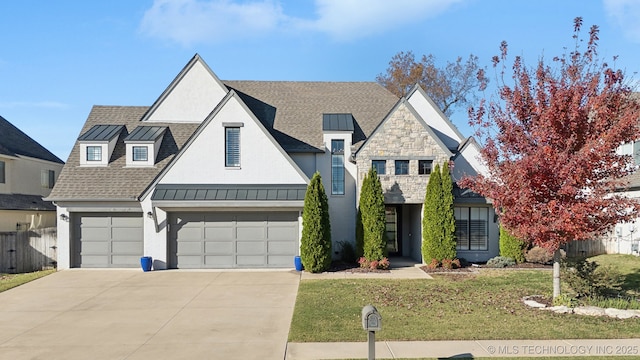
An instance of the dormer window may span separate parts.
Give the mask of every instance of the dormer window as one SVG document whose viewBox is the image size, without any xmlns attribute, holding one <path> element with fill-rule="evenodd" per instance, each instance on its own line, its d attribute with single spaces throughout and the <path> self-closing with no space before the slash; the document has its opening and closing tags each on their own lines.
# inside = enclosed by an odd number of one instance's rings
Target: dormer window
<svg viewBox="0 0 640 360">
<path fill-rule="evenodd" d="M 165 132 L 167 128 L 158 126 L 137 126 L 124 140 L 126 147 L 126 162 L 127 166 L 154 166 L 161 143 Z"/>
<path fill-rule="evenodd" d="M 120 125 L 95 125 L 90 129 L 78 138 L 80 145 L 80 166 L 107 166 L 109 160 L 124 126 Z"/>
</svg>

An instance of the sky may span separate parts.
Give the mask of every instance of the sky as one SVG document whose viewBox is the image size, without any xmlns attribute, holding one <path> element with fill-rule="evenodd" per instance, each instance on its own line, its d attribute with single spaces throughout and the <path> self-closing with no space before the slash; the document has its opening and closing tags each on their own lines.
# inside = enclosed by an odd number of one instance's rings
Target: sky
<svg viewBox="0 0 640 360">
<path fill-rule="evenodd" d="M 221 80 L 374 81 L 377 75 L 384 72 L 393 56 L 401 51 L 412 51 L 417 57 L 432 54 L 440 65 L 471 54 L 478 56 L 480 65 L 487 67 L 492 78 L 491 57 L 498 54 L 501 40 L 508 42 L 510 54 L 522 55 L 526 65 L 534 65 L 542 55 L 546 59 L 561 55 L 573 45 L 573 18 L 583 17 L 585 38 L 590 25 L 600 27 L 599 55 L 614 64 L 632 79 L 640 69 L 640 0 L 91 0 L 0 0 L 0 115 L 65 161 L 93 105 L 152 105 L 192 56 L 198 53 Z M 473 135 L 465 112 L 462 108 L 450 117 L 465 136 Z"/>
</svg>

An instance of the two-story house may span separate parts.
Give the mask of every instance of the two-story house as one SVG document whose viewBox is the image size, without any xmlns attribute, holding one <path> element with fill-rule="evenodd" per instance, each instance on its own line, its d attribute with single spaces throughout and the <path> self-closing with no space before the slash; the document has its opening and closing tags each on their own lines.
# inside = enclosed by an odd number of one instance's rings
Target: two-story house
<svg viewBox="0 0 640 360">
<path fill-rule="evenodd" d="M 49 195 L 64 165 L 63 161 L 49 151 L 5 119 L 0 116 L 0 232 L 23 230 L 56 226 L 56 208 L 54 204 L 48 201 L 43 201 L 43 197 Z"/>
<path fill-rule="evenodd" d="M 465 139 L 418 86 L 408 97 L 399 99 L 375 82 L 221 81 L 199 56 L 194 56 L 151 107 L 117 106 L 96 106 L 92 109 L 55 187 L 48 199 L 56 202 L 61 220 L 58 225 L 58 267 L 137 267 L 141 256 L 153 256 L 155 269 L 190 268 L 293 267 L 293 256 L 298 255 L 305 190 L 314 171 L 321 173 L 329 202 L 334 251 L 342 241 L 354 242 L 356 213 L 361 177 L 374 165 L 384 185 L 390 253 L 421 260 L 420 249 L 422 204 L 430 171 L 435 164 L 452 161 L 454 179 L 484 171 L 478 159 L 478 145 L 471 139 Z M 457 188 L 455 198 L 459 257 L 479 262 L 498 255 L 498 230 L 493 210 L 487 200 Z"/>
</svg>

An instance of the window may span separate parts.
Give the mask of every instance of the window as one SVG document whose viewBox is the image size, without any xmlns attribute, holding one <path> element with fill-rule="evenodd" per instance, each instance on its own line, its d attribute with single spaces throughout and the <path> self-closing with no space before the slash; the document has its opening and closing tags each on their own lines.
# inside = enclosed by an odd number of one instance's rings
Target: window
<svg viewBox="0 0 640 360">
<path fill-rule="evenodd" d="M 87 154 L 86 155 L 87 161 L 102 161 L 102 147 L 100 146 L 87 146 L 86 150 Z"/>
<path fill-rule="evenodd" d="M 225 167 L 240 167 L 240 127 L 225 127 Z"/>
<path fill-rule="evenodd" d="M 55 183 L 55 172 L 52 170 L 42 170 L 41 175 L 41 186 L 44 188 L 51 189 L 54 187 Z"/>
<path fill-rule="evenodd" d="M 331 140 L 331 153 L 332 175 L 332 194 L 337 195 L 344 195 L 345 174 L 344 167 L 344 140 Z"/>
<path fill-rule="evenodd" d="M 421 175 L 427 175 L 431 173 L 432 169 L 432 160 L 419 160 L 418 163 L 418 173 Z"/>
<path fill-rule="evenodd" d="M 454 210 L 456 222 L 456 232 L 457 250 L 488 250 L 488 224 L 489 208 L 457 207 Z"/>
<path fill-rule="evenodd" d="M 5 163 L 4 161 L 0 161 L 0 183 L 4 183 L 6 182 L 5 177 Z"/>
<path fill-rule="evenodd" d="M 148 161 L 148 147 L 146 146 L 133 146 L 132 149 L 133 155 L 132 153 L 133 159 L 133 161 Z"/>
<path fill-rule="evenodd" d="M 375 172 L 379 175 L 384 175 L 386 172 L 386 160 L 372 160 L 372 167 L 377 171 Z"/>
<path fill-rule="evenodd" d="M 395 175 L 408 175 L 409 173 L 409 160 L 396 160 L 395 163 Z"/>
</svg>

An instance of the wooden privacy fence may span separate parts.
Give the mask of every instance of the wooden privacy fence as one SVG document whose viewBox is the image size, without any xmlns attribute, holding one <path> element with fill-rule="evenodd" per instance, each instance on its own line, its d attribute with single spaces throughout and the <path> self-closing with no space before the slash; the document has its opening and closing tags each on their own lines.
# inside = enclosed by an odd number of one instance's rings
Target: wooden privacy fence
<svg viewBox="0 0 640 360">
<path fill-rule="evenodd" d="M 0 273 L 22 273 L 54 268 L 56 267 L 57 253 L 57 232 L 56 228 L 46 228 L 42 229 L 12 232 L 0 232 Z"/>
<path fill-rule="evenodd" d="M 606 236 L 590 240 L 574 241 L 571 242 L 566 245 L 565 250 L 568 257 L 587 257 L 604 254 L 631 254 L 638 255 L 638 244 L 640 241 L 636 239 L 632 240 Z"/>
</svg>

